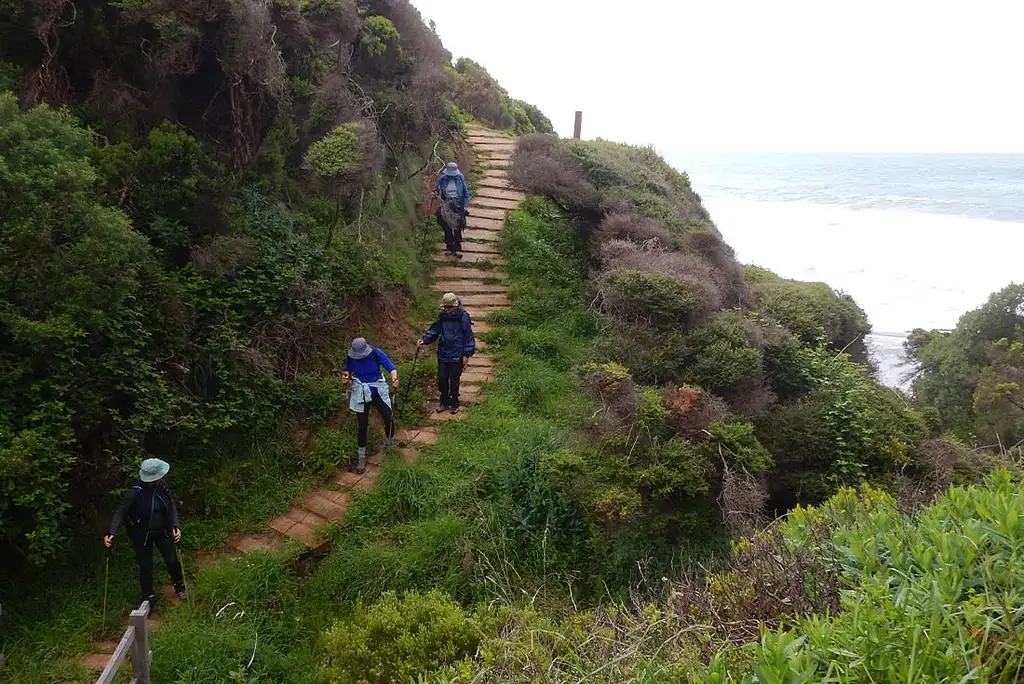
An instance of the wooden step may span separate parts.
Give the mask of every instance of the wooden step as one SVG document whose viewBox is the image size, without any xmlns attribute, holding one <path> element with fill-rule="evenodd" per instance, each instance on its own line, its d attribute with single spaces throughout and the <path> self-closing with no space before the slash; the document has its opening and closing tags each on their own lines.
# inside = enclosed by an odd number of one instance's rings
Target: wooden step
<svg viewBox="0 0 1024 684">
<path fill-rule="evenodd" d="M 461 295 L 468 293 L 493 294 L 503 294 L 507 293 L 507 287 L 499 284 L 488 284 L 480 282 L 470 281 L 441 281 L 434 283 L 431 287 L 432 290 L 443 293 L 452 292 Z"/>
<path fill-rule="evenodd" d="M 471 142 L 473 149 L 478 152 L 485 152 L 514 153 L 517 147 L 516 142 L 512 140 L 504 141 L 493 139 L 478 138 L 477 141 Z"/>
<path fill-rule="evenodd" d="M 453 421 L 462 419 L 466 416 L 467 412 L 464 408 L 457 414 L 453 414 L 449 411 L 439 412 L 433 412 L 428 416 L 428 420 L 435 423 Z"/>
<path fill-rule="evenodd" d="M 471 357 L 469 362 L 467 368 L 472 367 L 491 368 L 495 366 L 495 359 L 487 354 L 480 354 L 478 353 Z M 476 329 L 477 325 L 474 325 L 474 332 L 478 332 Z"/>
<path fill-rule="evenodd" d="M 498 219 L 479 217 L 471 214 L 467 219 L 467 228 L 486 230 L 494 232 L 500 232 L 504 227 L 504 216 Z"/>
<path fill-rule="evenodd" d="M 511 300 L 505 294 L 466 294 L 462 299 L 464 307 L 471 308 L 475 306 L 491 306 L 495 307 L 506 306 L 512 306 Z"/>
<path fill-rule="evenodd" d="M 491 199 L 497 199 L 520 202 L 527 196 L 523 192 L 504 188 L 498 188 L 482 185 L 477 191 L 475 197 Z"/>
<path fill-rule="evenodd" d="M 496 265 L 505 265 L 508 261 L 493 254 L 471 253 L 464 253 L 462 259 L 452 256 L 446 255 L 439 253 L 432 256 L 433 261 L 440 263 L 490 263 Z"/>
<path fill-rule="evenodd" d="M 479 211 L 481 210 L 473 207 L 489 208 L 507 210 L 514 210 L 518 208 L 519 200 L 500 199 L 479 195 L 473 197 L 470 208 L 471 215 L 473 211 Z"/>
<path fill-rule="evenodd" d="M 469 313 L 471 317 L 474 321 L 487 319 L 488 314 L 497 311 L 505 311 L 512 307 L 505 305 L 490 306 L 484 305 L 464 306 Z M 482 350 L 486 346 L 483 340 L 477 340 L 477 349 Z"/>
<path fill-rule="evenodd" d="M 491 176 L 484 176 L 477 181 L 474 187 L 475 192 L 481 192 L 485 189 L 491 189 L 499 191 L 516 191 L 518 190 L 507 177 L 502 178 Z"/>
<path fill-rule="evenodd" d="M 477 370 L 468 370 L 463 373 L 461 377 L 462 384 L 467 385 L 480 385 L 496 381 L 496 377 L 488 371 L 492 369 L 481 369 Z"/>
<path fill-rule="evenodd" d="M 395 437 L 398 442 L 426 445 L 432 445 L 437 443 L 438 439 L 437 429 L 429 426 L 418 428 L 402 428 L 396 431 Z"/>
<path fill-rule="evenodd" d="M 492 279 L 503 280 L 508 278 L 508 274 L 502 271 L 482 269 L 468 267 L 462 268 L 455 266 L 443 266 L 435 269 L 433 274 L 435 278 L 447 280 L 478 279 Z"/>
<path fill-rule="evenodd" d="M 339 520 L 343 518 L 349 505 L 349 498 L 346 493 L 325 488 L 321 488 L 308 493 L 296 502 L 297 506 L 317 514 L 327 520 Z"/>
<path fill-rule="evenodd" d="M 281 551 L 284 547 L 281 536 L 275 533 L 259 533 L 247 535 L 233 535 L 228 538 L 228 542 L 231 547 L 241 553 L 246 554 L 256 552 L 268 552 L 273 553 Z"/>
<path fill-rule="evenodd" d="M 493 169 L 508 169 L 511 165 L 511 158 L 501 158 L 497 159 L 485 158 L 481 158 L 480 162 L 483 167 Z"/>
<path fill-rule="evenodd" d="M 472 229 L 474 230 L 465 230 L 462 235 L 464 240 L 493 243 L 497 244 L 500 240 L 500 234 L 496 231 L 491 231 Z"/>
<path fill-rule="evenodd" d="M 315 532 L 315 528 L 326 523 L 326 519 L 314 513 L 297 508 L 293 508 L 283 515 L 273 519 L 269 523 L 270 527 L 283 535 L 297 539 L 314 549 L 320 548 L 328 541 L 319 538 Z"/>
<path fill-rule="evenodd" d="M 482 167 L 480 176 L 485 179 L 489 179 L 508 180 L 508 173 L 506 169 L 502 168 L 490 168 Z"/>
<path fill-rule="evenodd" d="M 497 255 L 499 251 L 496 243 L 487 243 L 465 242 L 462 245 L 462 253 L 492 254 Z M 444 246 L 440 244 L 438 248 L 443 250 Z"/>
<path fill-rule="evenodd" d="M 493 330 L 493 326 L 489 323 L 485 321 L 473 321 L 473 327 L 474 333 L 481 334 L 489 333 Z M 478 339 L 477 344 L 479 345 L 482 341 Z"/>
<path fill-rule="evenodd" d="M 503 209 L 489 208 L 479 205 L 477 198 L 472 199 L 469 210 L 470 212 L 467 221 L 475 217 L 497 220 L 503 222 L 505 217 L 505 212 Z"/>
</svg>

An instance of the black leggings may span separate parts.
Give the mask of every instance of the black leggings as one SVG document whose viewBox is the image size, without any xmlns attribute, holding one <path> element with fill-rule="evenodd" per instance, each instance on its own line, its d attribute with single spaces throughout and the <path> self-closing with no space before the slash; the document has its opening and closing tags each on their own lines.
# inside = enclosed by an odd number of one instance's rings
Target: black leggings
<svg viewBox="0 0 1024 684">
<path fill-rule="evenodd" d="M 147 533 L 132 534 L 132 542 L 139 570 L 139 579 L 142 591 L 143 600 L 153 595 L 153 556 L 152 549 L 155 545 L 160 552 L 173 583 L 176 591 L 181 592 L 184 588 L 182 568 L 177 556 L 174 543 L 165 530 L 160 530 Z"/>
<path fill-rule="evenodd" d="M 394 434 L 394 425 L 392 408 L 385 403 L 376 390 L 371 390 L 371 402 L 373 406 L 377 408 L 384 421 L 387 437 L 392 438 Z M 363 413 L 356 413 L 358 432 L 358 441 L 357 443 L 359 447 L 366 447 L 369 419 L 369 405 L 364 403 Z"/>
</svg>

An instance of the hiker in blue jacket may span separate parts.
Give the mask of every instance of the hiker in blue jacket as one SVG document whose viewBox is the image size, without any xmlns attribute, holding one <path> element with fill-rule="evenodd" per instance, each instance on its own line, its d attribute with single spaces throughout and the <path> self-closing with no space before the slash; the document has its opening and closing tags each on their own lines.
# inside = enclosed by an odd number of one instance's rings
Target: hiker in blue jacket
<svg viewBox="0 0 1024 684">
<path fill-rule="evenodd" d="M 467 183 L 456 162 L 448 162 L 439 177 L 435 193 L 442 199 L 436 214 L 436 219 L 443 229 L 446 248 L 446 254 L 461 258 L 462 254 L 461 249 L 462 235 L 465 228 L 471 196 Z"/>
<path fill-rule="evenodd" d="M 382 350 L 368 344 L 365 338 L 360 337 L 353 340 L 344 363 L 342 378 L 343 383 L 352 385 L 349 403 L 349 408 L 357 415 L 357 457 L 356 472 L 361 474 L 365 472 L 369 410 L 371 405 L 377 408 L 386 426 L 387 444 L 389 448 L 395 446 L 393 409 L 388 384 L 381 369 L 382 367 L 390 373 L 390 386 L 396 390 L 399 386 L 398 372 L 394 364 Z"/>
<path fill-rule="evenodd" d="M 438 371 L 437 378 L 440 397 L 437 413 L 449 410 L 456 415 L 460 409 L 460 379 L 465 363 L 475 352 L 475 341 L 470 314 L 461 305 L 459 298 L 453 293 L 445 293 L 442 299 L 442 311 L 434 323 L 417 343 L 418 348 L 438 340 Z"/>
</svg>

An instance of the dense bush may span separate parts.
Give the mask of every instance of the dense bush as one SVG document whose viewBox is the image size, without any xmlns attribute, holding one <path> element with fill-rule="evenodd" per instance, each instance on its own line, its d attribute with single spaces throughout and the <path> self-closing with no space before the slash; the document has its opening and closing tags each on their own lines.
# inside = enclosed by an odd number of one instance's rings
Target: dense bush
<svg viewBox="0 0 1024 684">
<path fill-rule="evenodd" d="M 847 295 L 839 294 L 823 283 L 807 283 L 783 279 L 766 270 L 755 268 L 746 268 L 746 275 L 751 284 L 751 291 L 760 310 L 777 320 L 808 346 L 823 345 L 837 351 L 846 350 L 859 359 L 865 359 L 863 339 L 871 330 L 865 312 Z M 858 353 L 852 354 L 855 347 Z"/>
<path fill-rule="evenodd" d="M 985 305 L 964 315 L 952 332 L 915 330 L 906 344 L 908 352 L 919 366 L 912 388 L 918 401 L 937 410 L 943 425 L 968 442 L 980 441 L 982 445 L 1001 445 L 1008 448 L 1015 446 L 1024 438 L 1024 352 L 1024 285 L 1010 285 L 991 296 Z"/>
<path fill-rule="evenodd" d="M 450 599 L 438 592 L 424 594 L 408 593 L 401 597 L 390 591 L 368 607 L 358 602 L 351 617 L 337 623 L 326 633 L 324 641 L 328 656 L 327 673 L 330 681 L 345 684 L 402 683 L 432 674 L 475 653 L 480 640 L 479 631 L 469 615 Z"/>
</svg>

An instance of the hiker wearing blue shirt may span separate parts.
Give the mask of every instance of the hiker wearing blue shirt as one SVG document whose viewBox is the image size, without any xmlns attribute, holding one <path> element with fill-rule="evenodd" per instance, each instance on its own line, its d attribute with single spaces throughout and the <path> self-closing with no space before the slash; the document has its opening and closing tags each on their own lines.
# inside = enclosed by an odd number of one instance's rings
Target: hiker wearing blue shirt
<svg viewBox="0 0 1024 684">
<path fill-rule="evenodd" d="M 360 337 L 353 340 L 343 366 L 342 383 L 351 384 L 349 407 L 356 415 L 358 431 L 356 472 L 361 474 L 365 472 L 367 439 L 370 405 L 376 407 L 385 423 L 388 447 L 394 447 L 394 419 L 389 387 L 381 368 L 390 372 L 390 386 L 396 390 L 400 385 L 396 366 L 381 349 L 369 345 L 365 339 Z"/>
<path fill-rule="evenodd" d="M 443 229 L 446 248 L 446 254 L 462 258 L 461 246 L 463 230 L 466 226 L 466 218 L 471 198 L 467 183 L 456 162 L 448 162 L 438 179 L 436 193 L 442 200 L 436 214 L 436 219 Z"/>
<path fill-rule="evenodd" d="M 453 293 L 445 293 L 442 299 L 442 311 L 434 323 L 417 343 L 418 348 L 438 340 L 438 371 L 437 380 L 440 397 L 437 412 L 449 410 L 456 415 L 460 409 L 460 380 L 463 369 L 468 360 L 475 352 L 475 341 L 470 314 L 461 305 L 459 298 Z"/>
</svg>

